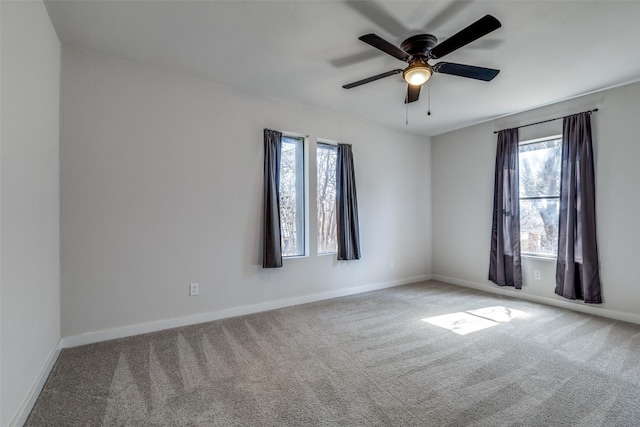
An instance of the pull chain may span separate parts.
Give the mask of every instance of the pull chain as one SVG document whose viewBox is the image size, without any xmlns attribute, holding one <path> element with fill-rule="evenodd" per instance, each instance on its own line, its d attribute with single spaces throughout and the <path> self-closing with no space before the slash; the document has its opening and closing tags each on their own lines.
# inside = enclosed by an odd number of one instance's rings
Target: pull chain
<svg viewBox="0 0 640 427">
<path fill-rule="evenodd" d="M 408 125 L 408 102 L 405 101 L 405 125 Z"/>
<path fill-rule="evenodd" d="M 431 97 L 430 96 L 431 92 L 430 87 L 430 80 L 427 84 L 428 100 L 428 110 L 427 115 L 431 116 L 430 105 L 430 101 Z"/>
</svg>

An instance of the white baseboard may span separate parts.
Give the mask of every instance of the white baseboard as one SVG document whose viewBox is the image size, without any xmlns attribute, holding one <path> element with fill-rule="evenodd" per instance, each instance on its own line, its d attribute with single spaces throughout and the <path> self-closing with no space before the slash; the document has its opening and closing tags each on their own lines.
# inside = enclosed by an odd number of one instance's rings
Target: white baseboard
<svg viewBox="0 0 640 427">
<path fill-rule="evenodd" d="M 511 287 L 501 287 L 491 284 L 483 284 L 445 276 L 437 275 L 432 275 L 432 280 L 435 280 L 447 283 L 482 291 L 543 304 L 572 310 L 584 313 L 637 324 L 640 324 L 640 315 L 636 314 L 617 311 L 603 308 L 597 305 L 589 304 L 562 299 L 556 299 L 542 296 L 527 294 L 521 290 L 517 290 Z"/>
<path fill-rule="evenodd" d="M 114 339 L 121 338 L 173 328 L 185 326 L 276 309 L 361 293 L 430 280 L 432 276 L 426 275 L 422 275 L 386 282 L 375 283 L 361 286 L 343 289 L 285 299 L 238 307 L 217 311 L 170 319 L 166 319 L 106 330 L 96 331 L 62 338 L 62 348 L 69 348 Z"/>
<path fill-rule="evenodd" d="M 54 347 L 38 375 L 35 381 L 21 405 L 17 413 L 14 418 L 9 424 L 10 427 L 16 427 L 23 426 L 27 419 L 51 372 L 63 347 L 61 338 Z"/>
</svg>

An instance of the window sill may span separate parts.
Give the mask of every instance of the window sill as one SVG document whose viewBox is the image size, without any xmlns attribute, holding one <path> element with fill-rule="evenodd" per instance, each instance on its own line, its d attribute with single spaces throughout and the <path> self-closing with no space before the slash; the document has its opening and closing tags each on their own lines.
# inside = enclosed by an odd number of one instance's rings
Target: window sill
<svg viewBox="0 0 640 427">
<path fill-rule="evenodd" d="M 529 254 L 521 254 L 521 258 L 551 262 L 557 262 L 557 257 L 555 256 L 549 255 Z"/>
<path fill-rule="evenodd" d="M 328 253 L 319 253 L 316 255 L 321 256 L 333 256 L 337 254 L 337 252 L 330 252 Z"/>
<path fill-rule="evenodd" d="M 282 260 L 288 259 L 292 259 L 307 258 L 310 256 L 308 255 L 304 254 L 306 255 L 299 255 L 285 256 L 281 257 L 284 259 Z"/>
</svg>

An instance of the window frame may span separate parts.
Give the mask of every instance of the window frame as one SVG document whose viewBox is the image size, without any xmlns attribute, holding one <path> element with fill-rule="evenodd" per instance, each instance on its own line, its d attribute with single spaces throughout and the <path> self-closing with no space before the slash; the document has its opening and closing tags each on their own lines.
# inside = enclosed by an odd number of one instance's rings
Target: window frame
<svg viewBox="0 0 640 427">
<path fill-rule="evenodd" d="M 308 193 L 307 189 L 308 181 L 308 136 L 290 132 L 282 132 L 281 151 L 284 143 L 290 144 L 292 139 L 296 141 L 296 157 L 295 161 L 296 173 L 296 183 L 295 187 L 296 197 L 296 239 L 301 241 L 300 247 L 303 252 L 289 255 L 284 255 L 284 240 L 282 243 L 283 252 L 282 257 L 287 259 L 307 257 L 309 253 L 308 246 Z M 281 220 L 281 230 L 282 228 L 282 218 Z M 284 239 L 284 235 L 280 238 Z"/>
<path fill-rule="evenodd" d="M 558 188 L 558 195 L 532 196 L 521 196 L 518 190 L 518 205 L 520 214 L 518 219 L 521 223 L 522 215 L 521 217 L 522 209 L 521 201 L 525 200 L 555 200 L 560 201 L 560 188 Z M 520 147 L 528 145 L 537 144 L 545 141 L 560 140 L 562 145 L 563 134 L 556 134 L 548 136 L 532 139 L 522 141 L 518 143 L 518 154 L 520 157 Z M 547 260 L 557 260 L 557 252 L 554 254 L 524 251 L 522 245 L 522 239 L 520 239 L 520 249 L 522 257 Z M 522 176 L 521 171 L 519 173 L 519 178 Z M 557 172 L 561 175 L 561 169 Z M 522 232 L 521 227 L 520 228 L 520 232 Z"/>
<path fill-rule="evenodd" d="M 335 142 L 323 140 L 318 139 L 316 145 L 316 151 L 315 155 L 316 163 L 316 252 L 318 256 L 335 255 L 337 254 L 337 228 L 336 231 L 336 250 L 329 252 L 321 252 L 319 246 L 318 236 L 319 230 L 319 223 L 317 218 L 319 211 L 317 206 L 318 192 L 318 184 L 317 180 L 318 168 L 318 148 L 329 149 L 334 152 L 337 158 L 337 143 Z M 334 202 L 336 201 L 334 198 Z"/>
</svg>

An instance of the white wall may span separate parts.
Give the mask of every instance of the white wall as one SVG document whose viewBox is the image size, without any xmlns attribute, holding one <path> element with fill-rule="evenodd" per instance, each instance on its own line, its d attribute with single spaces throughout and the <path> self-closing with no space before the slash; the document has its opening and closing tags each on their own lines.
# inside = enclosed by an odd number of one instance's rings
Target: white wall
<svg viewBox="0 0 640 427">
<path fill-rule="evenodd" d="M 1 109 L 0 224 L 1 248 L 0 285 L 1 317 L 0 338 L 0 425 L 5 426 L 15 422 L 38 390 L 38 384 L 55 354 L 60 335 L 59 234 L 59 125 L 60 44 L 42 2 L 13 2 L 1 1 L 0 5 L 1 15 Z"/>
<path fill-rule="evenodd" d="M 565 304 L 566 300 L 554 294 L 555 284 L 555 266 L 553 262 L 523 258 L 523 287 L 521 291 L 502 290 L 508 294 L 567 306 L 589 312 L 631 321 L 640 322 L 640 288 L 637 284 L 638 266 L 640 259 L 640 224 L 637 219 L 640 208 L 640 167 L 640 145 L 638 141 L 640 122 L 637 117 L 640 110 L 640 82 L 601 92 L 438 136 L 432 139 L 433 273 L 435 278 L 451 282 L 498 292 L 498 287 L 487 280 L 489 260 L 496 138 L 495 131 L 599 107 L 599 111 L 592 116 L 596 178 L 597 227 L 603 298 L 603 305 L 585 305 L 582 301 Z M 562 121 L 555 121 L 547 124 L 522 128 L 520 134 L 522 140 L 562 133 Z M 542 280 L 536 281 L 533 276 L 535 269 L 542 272 Z"/>
<path fill-rule="evenodd" d="M 62 57 L 61 140 L 62 326 L 62 335 L 67 337 L 119 328 L 130 328 L 115 334 L 135 333 L 131 326 L 254 305 L 300 301 L 300 297 L 343 291 L 357 286 L 395 284 L 424 278 L 430 271 L 429 185 L 430 142 L 423 137 L 396 132 L 356 119 L 279 100 L 254 97 L 220 85 L 81 50 L 64 48 Z M 260 259 L 263 148 L 262 131 L 264 127 L 309 135 L 309 148 L 314 153 L 316 137 L 353 144 L 358 190 L 362 260 L 338 263 L 333 256 L 316 256 L 315 157 L 309 156 L 310 207 L 310 257 L 285 260 L 282 269 L 262 269 Z M 200 296 L 188 297 L 188 283 L 199 282 Z"/>
</svg>

